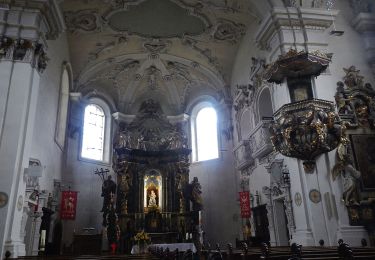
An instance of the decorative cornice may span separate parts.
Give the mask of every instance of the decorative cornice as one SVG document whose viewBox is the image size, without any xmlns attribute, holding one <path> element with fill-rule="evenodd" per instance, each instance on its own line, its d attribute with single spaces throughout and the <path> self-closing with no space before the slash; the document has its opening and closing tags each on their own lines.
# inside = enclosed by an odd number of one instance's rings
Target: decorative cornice
<svg viewBox="0 0 375 260">
<path fill-rule="evenodd" d="M 262 49 L 269 49 L 269 45 L 273 35 L 279 31 L 282 27 L 287 28 L 300 29 L 302 25 L 306 28 L 312 29 L 323 30 L 329 28 L 332 24 L 338 14 L 338 10 L 333 10 L 329 11 L 325 10 L 309 8 L 274 8 L 268 15 L 260 26 L 256 35 L 256 41 L 258 46 Z"/>
</svg>

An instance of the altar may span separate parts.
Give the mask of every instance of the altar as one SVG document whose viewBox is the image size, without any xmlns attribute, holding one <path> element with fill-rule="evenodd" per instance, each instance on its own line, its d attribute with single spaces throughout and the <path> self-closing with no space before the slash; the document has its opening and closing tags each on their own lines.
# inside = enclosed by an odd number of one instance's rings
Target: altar
<svg viewBox="0 0 375 260">
<path fill-rule="evenodd" d="M 147 247 L 147 249 L 151 249 L 152 248 L 156 249 L 161 248 L 165 251 L 168 248 L 169 251 L 175 251 L 177 248 L 179 252 L 184 252 L 190 250 L 194 253 L 198 252 L 194 244 L 195 243 L 169 243 L 167 244 L 152 244 Z M 131 254 L 139 254 L 140 252 L 138 245 L 135 245 L 132 247 Z"/>
<path fill-rule="evenodd" d="M 202 208 L 200 196 L 201 188 L 197 178 L 189 184 L 189 156 L 191 151 L 188 147 L 186 135 L 187 129 L 185 117 L 171 122 L 162 112 L 159 104 L 150 99 L 142 104 L 138 115 L 130 121 L 118 121 L 118 130 L 116 134 L 114 145 L 113 167 L 117 174 L 117 190 L 116 207 L 122 236 L 128 238 L 142 230 L 150 234 L 153 243 L 175 243 L 182 240 L 186 233 L 198 234 L 199 212 Z"/>
</svg>

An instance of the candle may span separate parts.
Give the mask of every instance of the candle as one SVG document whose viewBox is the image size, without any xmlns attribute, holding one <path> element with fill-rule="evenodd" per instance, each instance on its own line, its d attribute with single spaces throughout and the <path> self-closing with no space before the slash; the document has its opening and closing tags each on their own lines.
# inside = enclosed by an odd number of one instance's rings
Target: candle
<svg viewBox="0 0 375 260">
<path fill-rule="evenodd" d="M 190 239 L 189 238 L 189 233 L 186 233 L 186 240 Z"/>
</svg>

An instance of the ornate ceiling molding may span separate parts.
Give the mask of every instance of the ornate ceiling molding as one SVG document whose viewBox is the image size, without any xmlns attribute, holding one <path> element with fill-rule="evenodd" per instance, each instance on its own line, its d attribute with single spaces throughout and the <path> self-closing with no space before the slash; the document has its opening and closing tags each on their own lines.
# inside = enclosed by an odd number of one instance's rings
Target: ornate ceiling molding
<svg viewBox="0 0 375 260">
<path fill-rule="evenodd" d="M 97 32 L 101 31 L 101 27 L 102 23 L 100 16 L 97 10 L 93 9 L 83 9 L 85 10 L 81 10 L 74 12 L 66 12 L 64 13 L 66 25 L 68 30 L 73 33 L 82 32 Z"/>
<path fill-rule="evenodd" d="M 221 19 L 215 24 L 212 36 L 215 40 L 222 41 L 227 41 L 234 44 L 238 42 L 242 37 L 245 33 L 247 27 L 243 24 L 224 19 Z"/>
</svg>

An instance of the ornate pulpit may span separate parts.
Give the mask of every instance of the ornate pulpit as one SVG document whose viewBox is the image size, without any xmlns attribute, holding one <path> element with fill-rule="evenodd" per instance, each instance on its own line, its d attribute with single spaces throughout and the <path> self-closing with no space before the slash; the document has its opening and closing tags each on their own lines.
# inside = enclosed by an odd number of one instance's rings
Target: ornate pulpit
<svg viewBox="0 0 375 260">
<path fill-rule="evenodd" d="M 187 148 L 186 129 L 186 123 L 182 122 L 172 124 L 162 112 L 160 106 L 151 99 L 143 103 L 137 116 L 129 123 L 119 123 L 119 128 L 114 141 L 114 156 L 113 167 L 118 177 L 117 208 L 121 230 L 124 238 L 131 238 L 137 232 L 144 230 L 150 234 L 152 239 L 158 238 L 159 242 L 175 242 L 185 236 L 186 233 L 193 233 L 196 226 L 200 200 L 195 198 L 201 195 L 195 191 L 195 196 L 192 195 L 193 188 L 189 181 L 189 155 L 191 150 Z M 194 210 L 190 211 L 190 200 L 194 206 Z"/>
</svg>

